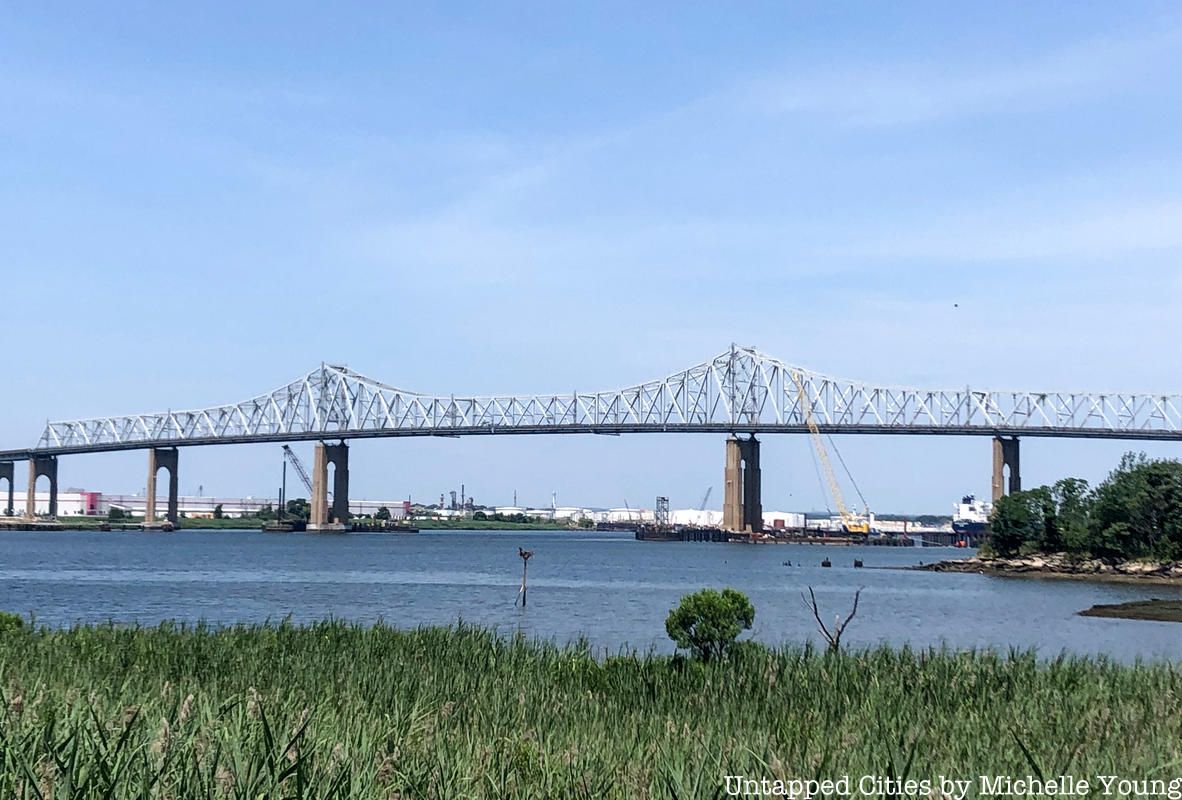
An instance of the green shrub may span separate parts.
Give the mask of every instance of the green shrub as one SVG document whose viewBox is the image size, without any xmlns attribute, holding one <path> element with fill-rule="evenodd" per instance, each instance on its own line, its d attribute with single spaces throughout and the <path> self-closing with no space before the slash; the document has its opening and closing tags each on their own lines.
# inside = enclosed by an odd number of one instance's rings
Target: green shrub
<svg viewBox="0 0 1182 800">
<path fill-rule="evenodd" d="M 666 632 L 680 648 L 688 649 L 699 659 L 706 661 L 723 658 L 734 644 L 739 634 L 753 625 L 755 610 L 746 595 L 728 587 L 721 592 L 713 589 L 705 589 L 693 594 L 683 597 L 678 608 L 671 611 L 666 621 Z"/>
<path fill-rule="evenodd" d="M 0 611 L 0 635 L 13 631 L 19 630 L 23 628 L 25 624 L 23 618 L 17 615 Z"/>
</svg>

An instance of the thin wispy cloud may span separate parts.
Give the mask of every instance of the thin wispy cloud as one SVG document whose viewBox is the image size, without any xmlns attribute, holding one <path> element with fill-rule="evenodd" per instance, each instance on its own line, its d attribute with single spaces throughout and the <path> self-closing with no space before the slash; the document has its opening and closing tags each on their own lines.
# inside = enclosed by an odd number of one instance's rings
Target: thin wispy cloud
<svg viewBox="0 0 1182 800">
<path fill-rule="evenodd" d="M 1136 159 L 1087 167 L 1100 175 L 1090 188 L 1082 173 L 1033 177 L 1002 189 L 931 193 L 928 209 L 883 207 L 870 217 L 818 211 L 802 218 L 771 193 L 757 207 L 719 207 L 704 215 L 679 209 L 679 196 L 636 212 L 614 213 L 614 196 L 649 190 L 646 185 L 607 187 L 601 166 L 641 162 L 645 171 L 666 162 L 670 172 L 682 171 L 678 136 L 707 129 L 724 117 L 756 137 L 768 116 L 794 113 L 854 127 L 908 125 L 920 130 L 947 118 L 975 115 L 1004 117 L 1021 110 L 1052 113 L 1055 109 L 1137 90 L 1148 78 L 1170 73 L 1169 65 L 1182 65 L 1182 29 L 1172 28 L 1131 38 L 1094 38 L 1025 58 L 957 68 L 940 63 L 899 61 L 866 67 L 803 66 L 793 78 L 766 75 L 596 130 L 532 143 L 531 148 L 500 151 L 500 161 L 440 206 L 354 228 L 339 238 L 345 252 L 375 263 L 419 263 L 443 270 L 455 281 L 492 286 L 561 283 L 561 274 L 635 275 L 639 272 L 693 277 L 740 265 L 750 273 L 807 276 L 833 270 L 872 270 L 885 263 L 906 271 L 911 260 L 926 266 L 940 261 L 950 268 L 992 261 L 1058 262 L 1068 258 L 1089 262 L 1172 252 L 1182 247 L 1182 194 L 1155 187 L 1140 173 L 1153 171 Z M 704 192 L 729 173 L 757 170 L 763 149 L 719 146 L 717 159 L 696 162 Z M 782 157 L 797 157 L 804 166 L 782 195 L 830 191 L 831 177 L 811 170 L 811 154 L 788 146 Z M 603 198 L 595 217 L 567 217 L 553 209 L 589 190 Z M 931 169 L 923 138 L 898 157 L 897 171 Z M 1168 158 L 1152 170 L 1178 172 L 1178 165 Z M 849 149 L 874 152 L 872 138 Z"/>
<path fill-rule="evenodd" d="M 1182 253 L 1182 198 L 1168 198 L 1155 201 L 1127 201 L 1084 208 L 1029 210 L 1019 212 L 984 209 L 981 214 L 946 217 L 912 225 L 910 229 L 866 236 L 832 246 L 831 253 L 839 257 L 892 261 L 939 261 L 949 264 L 1015 261 L 1054 263 L 1069 259 L 1086 262 L 1106 261 L 1120 257 L 1148 256 L 1154 253 Z"/>
<path fill-rule="evenodd" d="M 1075 44 L 1016 63 L 1006 61 L 962 67 L 943 61 L 893 61 L 858 65 L 797 65 L 788 73 L 759 76 L 735 91 L 736 103 L 751 110 L 773 115 L 800 114 L 819 117 L 821 121 L 856 127 L 912 125 L 968 115 L 1005 114 L 1055 108 L 1096 99 L 1128 88 L 1167 65 L 1182 65 L 1182 31 L 1175 29 L 1124 39 L 1099 38 Z"/>
</svg>

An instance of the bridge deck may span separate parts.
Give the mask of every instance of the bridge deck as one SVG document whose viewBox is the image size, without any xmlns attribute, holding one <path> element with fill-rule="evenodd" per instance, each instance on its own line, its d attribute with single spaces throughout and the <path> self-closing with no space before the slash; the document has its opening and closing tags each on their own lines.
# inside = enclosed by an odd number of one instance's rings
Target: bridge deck
<svg viewBox="0 0 1182 800">
<path fill-rule="evenodd" d="M 329 441 L 380 438 L 423 437 L 453 438 L 463 436 L 508 435 L 552 435 L 563 434 L 604 435 L 682 433 L 743 435 L 754 434 L 809 434 L 809 429 L 802 425 L 769 425 L 736 427 L 724 425 L 668 425 L 664 426 L 522 426 L 511 428 L 476 427 L 441 430 L 410 430 L 406 429 L 327 432 L 302 432 L 273 435 L 253 435 L 175 439 L 164 442 L 131 441 L 69 446 L 45 447 L 0 451 L 0 462 L 23 461 L 35 456 L 55 456 L 146 449 L 150 447 L 180 447 L 264 443 L 287 443 L 303 441 Z M 1038 428 L 1000 428 L 962 427 L 958 428 L 892 427 L 861 425 L 818 425 L 822 433 L 838 435 L 999 436 L 1089 439 L 1110 439 L 1134 441 L 1182 441 L 1182 432 L 1147 430 L 1093 430 Z"/>
<path fill-rule="evenodd" d="M 881 386 L 834 378 L 781 362 L 750 348 L 733 346 L 715 358 L 659 380 L 608 392 L 474 397 L 417 394 L 373 380 L 341 366 L 325 364 L 275 391 L 235 404 L 192 410 L 50 422 L 34 447 L 0 451 L 0 461 L 25 460 L 36 454 L 59 455 L 162 447 L 396 437 L 497 435 L 676 433 L 806 433 L 809 418 L 823 431 L 832 434 L 994 436 L 1182 440 L 1182 394 L 991 391 L 970 389 L 930 390 Z"/>
</svg>

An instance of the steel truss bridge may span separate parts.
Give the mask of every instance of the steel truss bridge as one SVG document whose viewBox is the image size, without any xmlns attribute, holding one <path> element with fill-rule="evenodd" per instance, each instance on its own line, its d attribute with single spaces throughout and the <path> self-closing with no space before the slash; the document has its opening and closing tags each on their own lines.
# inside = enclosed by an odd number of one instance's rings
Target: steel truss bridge
<svg viewBox="0 0 1182 800">
<path fill-rule="evenodd" d="M 939 390 L 879 386 L 831 377 L 785 363 L 749 347 L 734 346 L 712 359 L 669 376 L 619 390 L 588 393 L 472 397 L 415 393 L 382 383 L 341 366 L 324 364 L 289 384 L 243 402 L 201 409 L 49 422 L 34 449 L 0 451 L 0 461 L 24 460 L 41 456 L 178 446 L 386 437 L 519 434 L 726 433 L 808 433 L 807 413 L 825 433 L 1021 436 L 1182 440 L 1182 395 L 1035 391 Z"/>
</svg>

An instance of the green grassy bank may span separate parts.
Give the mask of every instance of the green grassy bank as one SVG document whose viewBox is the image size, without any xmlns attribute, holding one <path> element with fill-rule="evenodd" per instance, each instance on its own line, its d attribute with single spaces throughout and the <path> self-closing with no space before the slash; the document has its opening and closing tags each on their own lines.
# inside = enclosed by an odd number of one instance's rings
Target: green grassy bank
<svg viewBox="0 0 1182 800">
<path fill-rule="evenodd" d="M 178 520 L 178 529 L 211 530 L 259 530 L 265 520 L 254 518 L 199 518 L 183 517 Z"/>
<path fill-rule="evenodd" d="M 127 630 L 107 627 L 54 631 L 8 630 L 0 634 L 0 797 L 54 797 L 654 798 L 721 797 L 725 773 L 774 778 L 904 773 L 911 777 L 1046 772 L 1147 774 L 1182 757 L 1182 669 L 1168 665 L 1130 667 L 1073 658 L 1041 663 L 1032 656 L 879 650 L 833 656 L 811 650 L 743 647 L 732 661 L 706 665 L 658 656 L 595 658 L 585 650 L 506 640 L 476 629 L 395 630 L 328 623 L 310 626 Z"/>
<path fill-rule="evenodd" d="M 568 527 L 564 523 L 551 521 L 515 522 L 500 520 L 456 519 L 439 519 L 417 518 L 409 522 L 422 530 L 560 530 Z"/>
</svg>

